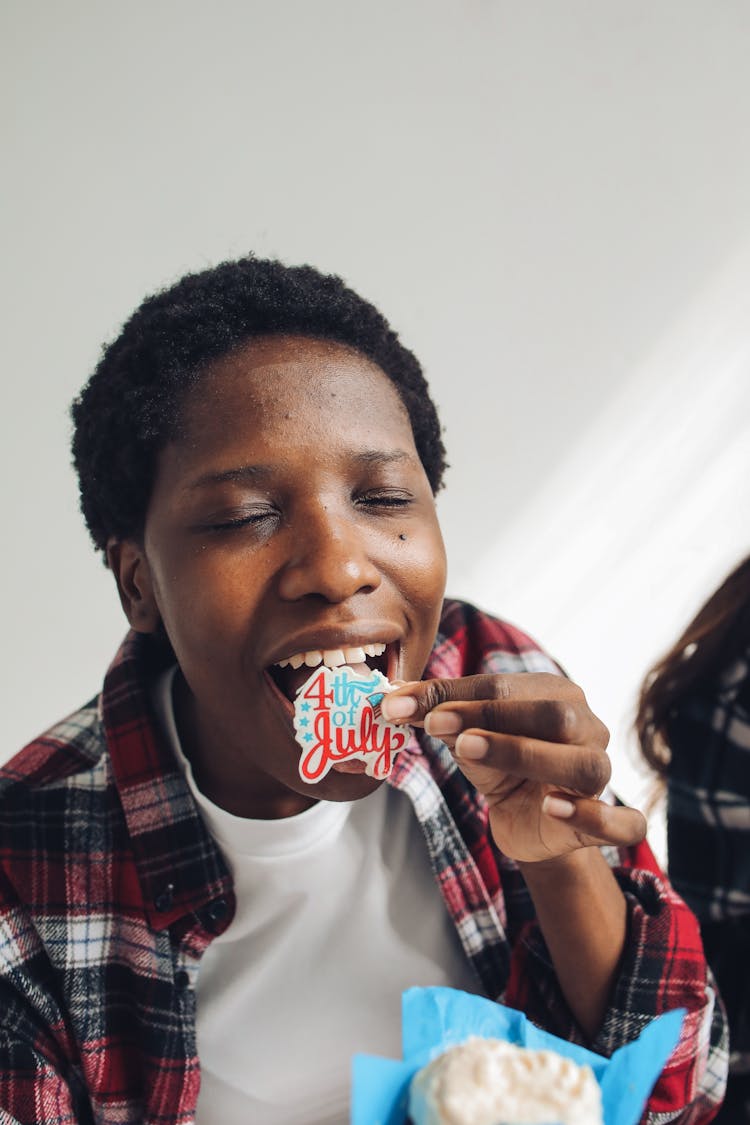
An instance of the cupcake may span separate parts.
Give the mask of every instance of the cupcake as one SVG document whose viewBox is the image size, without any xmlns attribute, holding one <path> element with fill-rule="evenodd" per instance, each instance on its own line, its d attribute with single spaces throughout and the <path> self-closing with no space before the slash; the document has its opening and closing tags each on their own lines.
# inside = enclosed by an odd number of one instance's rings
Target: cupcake
<svg viewBox="0 0 750 1125">
<path fill-rule="evenodd" d="M 603 1125 L 601 1090 L 591 1068 L 586 1065 L 581 1066 L 552 1050 L 536 1050 L 519 1047 L 498 1039 L 471 1037 L 462 1044 L 448 1049 L 416 1073 L 410 1087 L 409 1116 L 414 1125 Z"/>
</svg>

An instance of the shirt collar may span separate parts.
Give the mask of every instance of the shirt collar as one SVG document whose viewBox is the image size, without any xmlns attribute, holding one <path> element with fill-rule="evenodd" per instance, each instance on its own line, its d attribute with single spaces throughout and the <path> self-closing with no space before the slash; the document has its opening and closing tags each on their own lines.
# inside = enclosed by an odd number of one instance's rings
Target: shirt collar
<svg viewBox="0 0 750 1125">
<path fill-rule="evenodd" d="M 195 913 L 216 934 L 231 921 L 233 898 L 231 877 L 221 852 L 207 830 L 183 774 L 156 720 L 149 690 L 149 680 L 166 666 L 153 638 L 129 631 L 106 675 L 102 696 L 102 715 L 115 781 L 121 802 L 149 923 L 156 930 L 164 929 L 189 913 Z"/>
</svg>

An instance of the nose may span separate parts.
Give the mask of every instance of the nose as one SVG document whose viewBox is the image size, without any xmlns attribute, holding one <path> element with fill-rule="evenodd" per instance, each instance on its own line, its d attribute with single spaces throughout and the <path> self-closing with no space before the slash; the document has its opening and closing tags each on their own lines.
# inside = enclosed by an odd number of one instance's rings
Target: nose
<svg viewBox="0 0 750 1125">
<path fill-rule="evenodd" d="M 279 593 L 284 600 L 294 601 L 311 595 L 320 597 L 331 603 L 340 603 L 357 594 L 372 592 L 380 585 L 381 575 L 368 550 L 369 537 L 354 519 L 332 513 L 328 506 L 320 504 L 312 511 L 308 510 L 302 519 L 290 528 L 291 552 L 280 576 Z"/>
</svg>

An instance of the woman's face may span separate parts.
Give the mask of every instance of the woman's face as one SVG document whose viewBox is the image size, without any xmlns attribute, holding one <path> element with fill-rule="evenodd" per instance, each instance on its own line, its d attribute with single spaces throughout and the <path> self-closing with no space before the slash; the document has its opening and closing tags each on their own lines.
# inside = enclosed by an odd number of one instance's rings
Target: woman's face
<svg viewBox="0 0 750 1125">
<path fill-rule="evenodd" d="M 409 419 L 395 388 L 380 369 L 356 351 L 334 343 L 292 336 L 260 338 L 211 366 L 187 402 L 180 434 L 161 454 L 142 546 L 130 543 L 116 554 L 115 569 L 132 624 L 146 632 L 162 621 L 181 669 L 176 696 L 177 726 L 201 788 L 218 803 L 239 815 L 262 817 L 293 815 L 316 799 L 351 800 L 369 793 L 379 783 L 362 774 L 333 769 L 317 786 L 300 780 L 290 699 L 311 668 L 280 670 L 277 664 L 299 654 L 386 644 L 386 653 L 376 661 L 391 679 L 417 679 L 423 671 L 436 633 L 445 583 L 445 556 L 431 489 L 416 450 Z"/>
</svg>

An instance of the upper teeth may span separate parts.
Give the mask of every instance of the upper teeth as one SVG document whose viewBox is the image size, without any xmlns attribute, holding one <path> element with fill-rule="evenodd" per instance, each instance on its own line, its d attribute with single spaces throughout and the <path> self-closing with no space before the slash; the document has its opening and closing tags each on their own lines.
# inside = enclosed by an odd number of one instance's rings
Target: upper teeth
<svg viewBox="0 0 750 1125">
<path fill-rule="evenodd" d="M 384 654 L 387 644 L 378 642 L 361 646 L 333 650 L 312 650 L 297 654 L 277 662 L 278 666 L 283 668 L 289 666 L 296 670 L 303 665 L 313 668 L 322 663 L 328 667 L 334 668 L 346 664 L 364 663 L 366 656 L 374 657 Z"/>
</svg>

